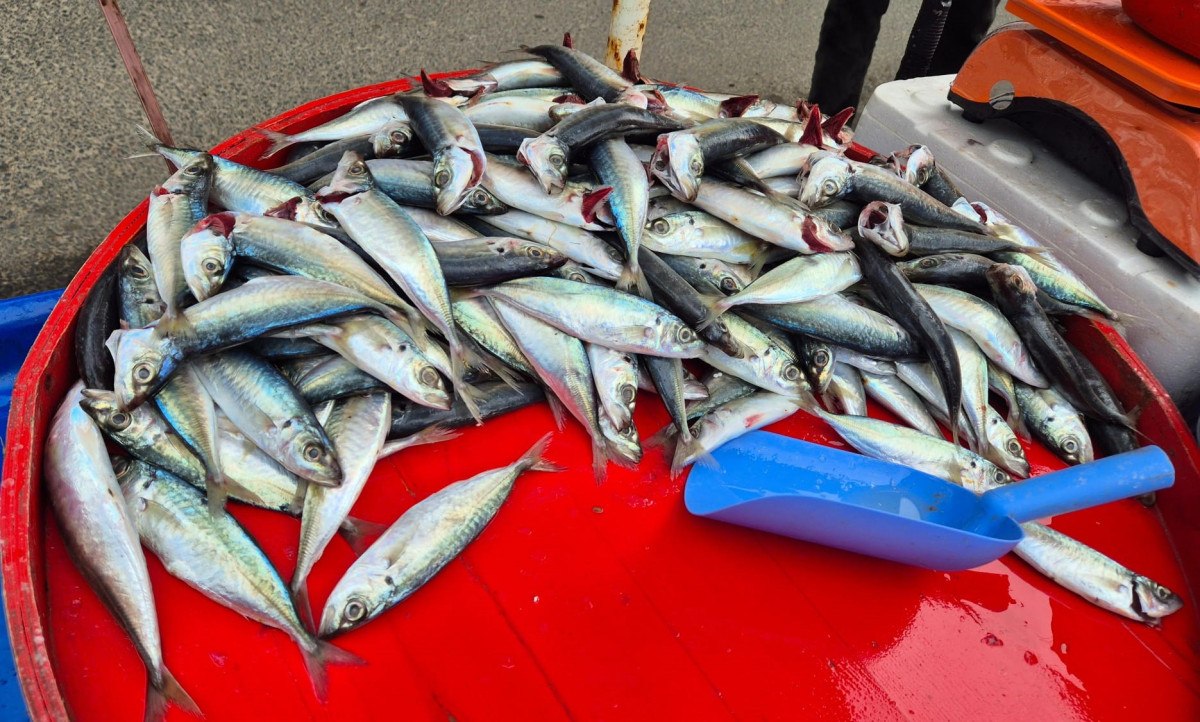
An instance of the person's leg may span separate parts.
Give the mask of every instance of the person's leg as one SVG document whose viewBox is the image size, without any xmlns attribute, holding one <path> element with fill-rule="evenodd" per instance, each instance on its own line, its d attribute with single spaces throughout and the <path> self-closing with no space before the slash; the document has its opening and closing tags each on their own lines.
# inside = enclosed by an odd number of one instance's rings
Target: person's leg
<svg viewBox="0 0 1200 722">
<path fill-rule="evenodd" d="M 967 58 L 987 33 L 994 20 L 999 0 L 954 0 L 940 42 L 931 62 L 928 75 L 956 74 Z"/>
<path fill-rule="evenodd" d="M 829 0 L 822 24 L 809 96 L 809 100 L 820 105 L 825 113 L 830 114 L 848 106 L 857 106 L 879 33 L 881 18 L 888 8 L 889 0 Z"/>
</svg>

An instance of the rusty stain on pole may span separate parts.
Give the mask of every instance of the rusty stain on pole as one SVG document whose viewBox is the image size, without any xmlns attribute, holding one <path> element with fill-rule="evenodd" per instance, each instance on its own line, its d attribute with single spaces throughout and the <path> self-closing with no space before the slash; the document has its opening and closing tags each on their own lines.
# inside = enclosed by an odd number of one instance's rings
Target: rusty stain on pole
<svg viewBox="0 0 1200 722">
<path fill-rule="evenodd" d="M 613 5 L 610 29 L 605 59 L 605 63 L 611 68 L 620 71 L 626 54 L 631 50 L 635 51 L 640 58 L 642 54 L 642 44 L 649 12 L 650 0 L 613 0 Z"/>
</svg>

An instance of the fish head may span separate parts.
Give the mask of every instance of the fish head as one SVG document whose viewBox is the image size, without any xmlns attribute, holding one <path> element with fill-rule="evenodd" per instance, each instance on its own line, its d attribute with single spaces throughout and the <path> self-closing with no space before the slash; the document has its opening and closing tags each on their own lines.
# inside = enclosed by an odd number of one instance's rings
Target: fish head
<svg viewBox="0 0 1200 722">
<path fill-rule="evenodd" d="M 426 362 L 407 362 L 401 371 L 410 377 L 407 390 L 418 398 L 414 399 L 420 403 L 431 407 L 445 410 L 451 408 L 452 401 L 443 378 L 436 367 Z"/>
<path fill-rule="evenodd" d="M 598 424 L 607 442 L 607 446 L 621 461 L 636 465 L 640 462 L 643 452 L 638 436 L 636 425 L 630 423 L 621 429 L 617 429 L 607 414 L 602 411 L 598 413 Z"/>
<path fill-rule="evenodd" d="M 450 146 L 437 153 L 434 159 L 432 170 L 433 184 L 436 190 L 436 210 L 441 215 L 448 215 L 463 205 L 471 191 L 477 187 L 482 173 L 481 169 L 477 174 L 477 156 L 465 149 L 457 146 Z"/>
<path fill-rule="evenodd" d="M 533 241 L 517 238 L 494 237 L 487 239 L 488 248 L 498 255 L 508 255 L 531 259 L 538 264 L 543 264 L 549 267 L 557 267 L 566 263 L 567 257 L 559 251 L 549 246 Z"/>
<path fill-rule="evenodd" d="M 325 603 L 318 628 L 318 637 L 325 638 L 348 631 L 365 623 L 385 610 L 391 586 L 388 582 L 386 569 L 375 570 L 368 566 L 368 561 L 361 556 L 337 584 Z"/>
<path fill-rule="evenodd" d="M 292 220 L 310 225 L 319 228 L 327 228 L 332 229 L 338 227 L 338 223 L 323 205 L 314 198 L 310 197 L 302 197 L 297 199 L 293 211 Z"/>
<path fill-rule="evenodd" d="M 174 343 L 157 326 L 139 329 L 114 331 L 107 344 L 115 362 L 114 390 L 118 405 L 127 410 L 138 406 L 163 385 L 177 366 L 179 359 Z"/>
<path fill-rule="evenodd" d="M 858 231 L 865 238 L 871 241 L 890 255 L 898 257 L 906 255 L 909 247 L 909 240 L 905 229 L 900 205 L 880 201 L 872 201 L 863 208 L 858 219 Z"/>
<path fill-rule="evenodd" d="M 468 191 L 461 207 L 478 215 L 494 215 L 503 213 L 508 210 L 508 206 L 501 201 L 487 189 L 480 185 Z"/>
<path fill-rule="evenodd" d="M 628 104 L 646 110 L 651 103 L 649 96 L 632 86 L 620 92 L 620 93 L 614 102 Z"/>
<path fill-rule="evenodd" d="M 316 195 L 316 200 L 322 205 L 327 207 L 341 202 L 347 198 L 369 190 L 374 187 L 374 179 L 362 155 L 349 149 L 342 156 L 328 185 L 320 189 Z"/>
<path fill-rule="evenodd" d="M 115 438 L 123 436 L 137 436 L 143 432 L 147 424 L 146 413 L 139 413 L 142 409 L 125 410 L 120 406 L 115 392 L 101 389 L 83 389 L 79 404 L 106 434 Z"/>
<path fill-rule="evenodd" d="M 1054 439 L 1057 449 L 1064 460 L 1073 465 L 1087 463 L 1094 460 L 1094 452 L 1090 438 L 1084 434 L 1083 438 L 1071 431 L 1066 431 L 1058 434 Z"/>
<path fill-rule="evenodd" d="M 651 159 L 651 173 L 668 188 L 675 197 L 690 202 L 695 200 L 705 168 L 703 154 L 696 136 L 692 133 L 684 131 L 660 136 L 656 149 Z"/>
<path fill-rule="evenodd" d="M 703 349 L 705 345 L 693 329 L 674 316 L 666 313 L 658 313 L 652 324 L 643 328 L 642 333 L 651 344 L 673 356 L 684 354 L 698 355 Z"/>
<path fill-rule="evenodd" d="M 849 192 L 853 169 L 847 159 L 831 154 L 814 154 L 814 159 L 806 172 L 802 172 L 799 177 L 800 188 L 799 199 L 801 203 L 810 208 L 819 208 L 843 197 Z"/>
<path fill-rule="evenodd" d="M 376 159 L 403 156 L 412 146 L 415 137 L 410 124 L 407 120 L 393 120 L 386 124 L 372 135 L 370 139 Z"/>
<path fill-rule="evenodd" d="M 1019 266 L 1001 263 L 996 263 L 987 269 L 985 276 L 993 292 L 1004 298 L 1014 298 L 1022 296 L 1033 297 L 1036 293 L 1037 289 L 1026 269 Z"/>
<path fill-rule="evenodd" d="M 160 186 L 169 193 L 187 195 L 191 197 L 208 195 L 216 165 L 211 154 L 207 153 L 197 153 L 185 163 Z"/>
<path fill-rule="evenodd" d="M 903 172 L 903 180 L 915 186 L 922 186 L 929 180 L 935 168 L 935 163 L 933 155 L 929 148 L 923 145 L 912 145 L 907 150 L 907 156 L 904 161 Z"/>
<path fill-rule="evenodd" d="M 130 280 L 133 285 L 140 286 L 153 283 L 153 267 L 147 256 L 135 244 L 131 243 L 123 247 L 119 256 L 119 266 L 121 276 Z"/>
<path fill-rule="evenodd" d="M 1144 619 L 1156 620 L 1169 615 L 1182 608 L 1183 602 L 1179 596 L 1166 587 L 1140 574 L 1135 574 L 1133 580 L 1133 610 L 1141 615 Z"/>
<path fill-rule="evenodd" d="M 184 236 L 180 243 L 181 258 L 185 279 L 190 290 L 198 301 L 202 301 L 216 294 L 224 284 L 234 261 L 234 251 L 231 239 L 236 218 L 232 212 L 221 212 L 204 218 Z"/>
<path fill-rule="evenodd" d="M 851 236 L 825 219 L 815 216 L 805 214 L 800 217 L 800 230 L 801 238 L 808 247 L 815 252 L 844 251 L 853 248 L 854 244 Z"/>
<path fill-rule="evenodd" d="M 568 151 L 556 137 L 544 135 L 523 140 L 517 154 L 518 161 L 529 168 L 546 193 L 554 194 L 562 191 L 565 186 L 568 163 Z"/>
<path fill-rule="evenodd" d="M 832 349 L 828 344 L 807 338 L 801 346 L 801 361 L 810 384 L 813 388 L 822 393 L 827 390 L 832 379 L 834 356 Z"/>
<path fill-rule="evenodd" d="M 294 424 L 286 430 L 286 453 L 292 461 L 296 471 L 306 479 L 320 484 L 337 485 L 342 481 L 343 473 L 331 443 L 318 429 L 302 424 Z"/>
</svg>

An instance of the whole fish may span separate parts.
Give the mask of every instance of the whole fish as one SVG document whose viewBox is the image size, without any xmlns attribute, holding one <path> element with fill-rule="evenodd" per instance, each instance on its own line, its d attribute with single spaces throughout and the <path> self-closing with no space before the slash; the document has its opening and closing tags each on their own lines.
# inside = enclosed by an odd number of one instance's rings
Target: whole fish
<svg viewBox="0 0 1200 722">
<path fill-rule="evenodd" d="M 526 52 L 543 58 L 557 69 L 586 102 L 602 97 L 607 103 L 623 103 L 645 109 L 648 104 L 647 96 L 635 88 L 634 84 L 592 57 L 569 47 L 554 45 L 541 45 L 523 48 Z"/>
<path fill-rule="evenodd" d="M 236 427 L 261 449 L 291 472 L 313 483 L 336 486 L 341 480 L 341 467 L 330 442 L 310 408 L 290 383 L 273 366 L 248 352 L 236 349 L 217 354 L 200 357 L 190 362 L 215 402 Z"/>
<path fill-rule="evenodd" d="M 131 243 L 122 248 L 118 260 L 118 271 L 117 280 L 119 299 L 119 321 L 129 328 L 141 328 L 159 319 L 167 308 L 159 293 L 150 261 L 135 244 Z"/>
<path fill-rule="evenodd" d="M 919 346 L 913 336 L 893 318 L 858 304 L 841 294 L 832 294 L 802 303 L 770 305 L 748 304 L 742 307 L 745 311 L 791 332 L 805 335 L 870 355 L 891 358 L 913 356 L 919 352 Z"/>
<path fill-rule="evenodd" d="M 476 423 L 461 399 L 456 399 L 449 410 L 439 410 L 420 405 L 393 403 L 392 423 L 389 438 L 409 436 L 432 424 L 448 428 L 459 427 Z M 520 382 L 512 386 L 502 382 L 493 382 L 479 384 L 479 414 L 486 420 L 543 401 L 545 397 L 542 386 L 536 383 Z"/>
<path fill-rule="evenodd" d="M 184 273 L 188 286 L 197 299 L 202 301 L 216 294 L 224 284 L 235 261 L 240 258 L 276 271 L 334 283 L 356 291 L 369 298 L 404 312 L 411 308 L 363 259 L 336 239 L 306 224 L 284 219 L 241 213 L 222 212 L 203 218 L 180 242 Z"/>
<path fill-rule="evenodd" d="M 798 365 L 794 350 L 735 314 L 726 314 L 725 321 L 733 337 L 743 351 L 742 357 L 732 357 L 713 346 L 706 346 L 702 358 L 710 365 L 719 370 L 737 377 L 760 388 L 790 397 L 807 396 L 811 390 Z"/>
<path fill-rule="evenodd" d="M 448 286 L 462 287 L 494 284 L 528 276 L 538 275 L 562 266 L 568 259 L 565 255 L 551 247 L 519 238 L 493 236 L 482 238 L 435 244 L 434 250 Z"/>
<path fill-rule="evenodd" d="M 912 282 L 933 285 L 948 285 L 972 290 L 986 287 L 985 272 L 995 263 L 991 259 L 978 254 L 957 252 L 935 254 L 897 263 L 897 265 Z"/>
<path fill-rule="evenodd" d="M 121 492 L 99 429 L 80 404 L 84 387 L 80 380 L 68 392 L 50 424 L 43 460 L 46 491 L 72 560 L 101 600 L 129 635 L 146 668 L 148 678 L 145 720 L 162 719 L 168 699 L 198 716 L 198 708 L 164 665 L 155 605 L 146 563 L 130 511 L 121 501 Z"/>
<path fill-rule="evenodd" d="M 675 313 L 689 326 L 696 329 L 699 337 L 731 356 L 740 356 L 743 352 L 737 345 L 724 322 L 719 319 L 713 319 L 705 298 L 664 260 L 654 252 L 644 246 L 638 250 L 642 269 L 654 292 L 654 300 L 667 309 Z"/>
<path fill-rule="evenodd" d="M 436 209 L 438 190 L 434 180 L 436 175 L 432 161 L 401 159 L 376 159 L 365 161 L 380 190 L 400 204 Z M 468 192 L 456 212 L 467 214 L 492 215 L 504 213 L 508 208 L 485 188 L 476 187 Z M 330 181 L 332 177 L 318 181 L 322 187 Z"/>
<path fill-rule="evenodd" d="M 941 432 L 936 422 L 928 411 L 922 398 L 895 374 L 877 374 L 860 370 L 859 372 L 866 395 L 895 415 L 906 424 L 918 431 L 941 439 Z"/>
<path fill-rule="evenodd" d="M 261 128 L 254 130 L 272 142 L 262 157 L 268 157 L 293 144 L 314 141 L 337 141 L 356 136 L 371 135 L 390 123 L 398 121 L 407 122 L 409 118 L 404 109 L 393 95 L 366 100 L 340 116 L 308 130 L 293 134 L 286 134 Z"/>
<path fill-rule="evenodd" d="M 1152 625 L 1158 625 L 1160 619 L 1182 609 L 1183 600 L 1163 585 L 1133 571 L 1095 550 L 1044 525 L 1030 522 L 1021 525 L 1026 537 L 1015 547 L 1014 552 L 1036 570 L 1057 583 L 1100 607 L 1130 619 Z"/>
<path fill-rule="evenodd" d="M 200 153 L 186 163 L 166 181 L 152 191 L 147 211 L 146 232 L 147 246 L 159 294 L 166 305 L 168 314 L 175 315 L 186 299 L 187 288 L 180 252 L 180 242 L 194 224 L 205 216 L 215 166 L 213 157 L 206 153 Z"/>
<path fill-rule="evenodd" d="M 858 369 L 849 365 L 835 360 L 831 373 L 830 382 L 822 397 L 825 406 L 834 412 L 842 415 L 863 416 L 867 415 L 866 393 Z"/>
<path fill-rule="evenodd" d="M 825 253 L 812 256 L 802 256 L 789 260 L 761 276 L 744 289 L 730 296 L 718 298 L 713 304 L 713 313 L 719 316 L 731 307 L 746 304 L 783 304 L 800 303 L 841 292 L 863 279 L 857 258 L 851 253 Z"/>
<path fill-rule="evenodd" d="M 448 215 L 460 207 L 479 184 L 486 169 L 487 161 L 481 142 L 470 120 L 460 110 L 444 102 L 418 95 L 397 95 L 398 104 L 408 113 L 415 134 L 433 157 L 432 175 L 433 185 L 437 189 L 436 208 L 439 214 Z"/>
<path fill-rule="evenodd" d="M 687 466 L 708 456 L 720 446 L 747 433 L 784 419 L 799 411 L 803 407 L 797 399 L 763 391 L 759 391 L 747 396 L 732 400 L 710 411 L 694 424 L 691 440 L 682 440 L 676 447 L 672 461 L 672 475 L 678 475 Z"/>
<path fill-rule="evenodd" d="M 478 103 L 468 104 L 463 110 L 464 115 L 475 125 L 489 125 L 515 127 L 539 133 L 549 130 L 554 124 L 549 112 L 555 105 L 552 100 L 539 97 L 518 96 L 494 97 L 484 96 Z"/>
<path fill-rule="evenodd" d="M 599 286 L 550 277 L 516 279 L 482 291 L 489 297 L 501 299 L 577 338 L 618 350 L 647 355 L 682 358 L 693 358 L 699 355 L 704 345 L 693 330 L 676 317 L 652 302 L 634 295 Z"/>
<path fill-rule="evenodd" d="M 1131 426 L 1129 416 L 1087 380 L 1086 372 L 1070 346 L 1055 328 L 1036 300 L 1036 288 L 1028 274 L 1022 267 L 996 263 L 986 274 L 994 295 L 1007 317 L 1011 319 L 1033 358 L 1049 379 L 1056 383 L 1083 413 L 1108 423 Z"/>
<path fill-rule="evenodd" d="M 924 284 L 912 284 L 915 289 L 945 323 L 969 335 L 990 360 L 998 366 L 1028 384 L 1044 388 L 1048 383 L 1014 325 L 995 307 L 974 295 L 954 289 Z"/>
<path fill-rule="evenodd" d="M 343 154 L 348 150 L 360 153 L 366 158 L 371 159 L 394 157 L 406 154 L 413 143 L 411 127 L 405 122 L 393 127 L 381 129 L 377 134 L 354 136 L 330 143 L 285 165 L 271 169 L 272 173 L 296 182 L 307 185 L 334 171 Z"/>
<path fill-rule="evenodd" d="M 481 72 L 496 81 L 496 85 L 491 94 L 522 88 L 536 88 L 562 86 L 567 82 L 562 74 L 552 65 L 542 60 L 521 59 L 493 64 L 484 68 Z"/>
<path fill-rule="evenodd" d="M 489 156 L 488 168 L 482 184 L 502 202 L 509 206 L 550 220 L 593 231 L 605 230 L 605 226 L 596 222 L 596 214 L 601 204 L 612 192 L 611 188 L 582 183 L 568 182 L 562 192 L 554 195 L 546 194 L 532 175 L 523 167 Z"/>
<path fill-rule="evenodd" d="M 396 605 L 416 591 L 459 554 L 482 532 L 507 498 L 517 478 L 526 471 L 558 471 L 558 467 L 543 458 L 549 439 L 547 435 L 510 466 L 481 473 L 469 479 L 451 484 L 411 507 L 361 556 L 351 565 L 330 594 L 321 615 L 319 634 L 323 637 L 345 632 L 364 623 Z"/>
<path fill-rule="evenodd" d="M 485 222 L 503 232 L 549 246 L 573 261 L 583 265 L 590 273 L 615 282 L 622 270 L 622 257 L 613 247 L 587 230 L 519 210 L 511 209 L 502 215 L 488 217 Z"/>
<path fill-rule="evenodd" d="M 856 250 L 864 278 L 879 298 L 882 304 L 919 344 L 932 363 L 943 388 L 947 407 L 952 413 L 962 405 L 962 371 L 953 341 L 944 324 L 927 301 L 895 266 L 882 250 L 872 244 L 861 244 Z M 958 435 L 957 417 L 951 416 L 952 439 L 957 443 Z"/>
<path fill-rule="evenodd" d="M 120 404 L 125 407 L 136 406 L 158 390 L 169 379 L 182 359 L 188 356 L 210 353 L 243 343 L 268 333 L 324 319 L 368 310 L 394 317 L 395 311 L 356 292 L 335 284 L 292 276 L 276 276 L 254 279 L 237 288 L 219 294 L 184 310 L 175 323 L 160 323 L 152 328 L 114 331 L 108 343 L 116 364 L 115 390 Z"/>
<path fill-rule="evenodd" d="M 434 362 L 414 339 L 393 323 L 384 318 L 364 314 L 350 317 L 334 322 L 316 324 L 293 331 L 314 339 L 406 398 L 420 404 L 440 409 L 450 409 L 451 400 L 443 380 Z"/>
<path fill-rule="evenodd" d="M 347 154 L 340 164 L 333 183 L 321 192 L 322 203 L 326 205 L 355 241 L 367 251 L 389 274 L 421 312 L 449 342 L 452 369 L 451 380 L 455 389 L 471 409 L 475 403 L 469 386 L 464 383 L 463 376 L 467 361 L 467 350 L 460 340 L 452 314 L 449 293 L 435 252 L 428 238 L 402 209 L 378 190 L 365 163 L 353 154 Z"/>
<path fill-rule="evenodd" d="M 586 348 L 601 408 L 616 430 L 623 430 L 631 424 L 633 411 L 636 403 L 637 385 L 637 357 L 632 354 L 589 343 Z"/>
<path fill-rule="evenodd" d="M 564 189 L 568 167 L 573 155 L 609 139 L 620 138 L 634 132 L 658 132 L 674 130 L 681 127 L 678 121 L 626 104 L 597 103 L 588 105 L 566 117 L 541 135 L 523 143 L 517 153 L 518 161 L 529 168 L 547 194 L 555 194 Z"/>
<path fill-rule="evenodd" d="M 385 392 L 373 392 L 336 401 L 323 426 L 333 445 L 337 457 L 343 460 L 343 483 L 335 489 L 312 485 L 306 491 L 296 556 L 296 563 L 290 586 L 292 596 L 304 614 L 308 610 L 307 579 L 313 566 L 337 532 L 341 523 L 349 514 L 371 475 L 390 428 L 391 416 L 391 395 Z"/>
<path fill-rule="evenodd" d="M 500 319 L 515 340 L 543 383 L 560 403 L 583 425 L 591 438 L 594 476 L 598 481 L 604 479 L 610 454 L 609 445 L 599 424 L 599 404 L 596 396 L 590 364 L 584 343 L 497 297 L 492 303 Z"/>
<path fill-rule="evenodd" d="M 96 389 L 82 389 L 79 405 L 95 422 L 102 431 L 135 457 L 176 474 L 190 483 L 204 488 L 208 480 L 204 465 L 176 432 L 151 405 L 143 405 L 127 411 L 119 407 L 115 393 Z"/>
<path fill-rule="evenodd" d="M 660 135 L 656 149 L 650 163 L 651 172 L 679 198 L 689 201 L 694 199 L 706 167 L 721 161 L 787 142 L 784 137 L 771 128 L 745 118 L 725 118 L 711 120 L 682 130 L 678 130 Z"/>
<path fill-rule="evenodd" d="M 846 250 L 854 246 L 849 237 L 825 221 L 798 208 L 738 187 L 709 178 L 699 186 L 693 202 L 695 206 L 766 242 L 802 253 Z"/>
<path fill-rule="evenodd" d="M 905 230 L 908 240 L 908 254 L 915 256 L 939 255 L 949 253 L 993 254 L 1018 251 L 1020 246 L 1003 238 L 966 231 L 960 229 L 906 225 Z"/>
<path fill-rule="evenodd" d="M 618 289 L 625 290 L 635 289 L 644 297 L 650 297 L 649 286 L 640 268 L 638 251 L 646 224 L 649 195 L 649 183 L 643 166 L 626 142 L 620 138 L 613 138 L 595 143 L 590 155 L 591 165 L 601 182 L 612 189 L 608 202 L 620 236 L 624 242 L 626 261 L 624 268 L 616 283 Z"/>
<path fill-rule="evenodd" d="M 168 474 L 143 469 L 144 473 L 130 472 L 123 481 L 124 500 L 141 540 L 160 560 L 168 572 L 215 601 L 257 622 L 280 629 L 294 640 L 300 648 L 318 697 L 324 699 L 327 688 L 325 665 L 331 662 L 362 663 L 358 658 L 314 638 L 302 624 L 293 606 L 285 584 L 267 557 L 233 516 L 209 514 L 202 493 Z"/>
<path fill-rule="evenodd" d="M 709 394 L 704 398 L 689 401 L 686 405 L 686 415 L 689 421 L 694 421 L 710 411 L 731 401 L 748 396 L 757 391 L 757 387 L 729 374 L 719 371 L 712 371 L 703 378 L 702 382 Z"/>
</svg>

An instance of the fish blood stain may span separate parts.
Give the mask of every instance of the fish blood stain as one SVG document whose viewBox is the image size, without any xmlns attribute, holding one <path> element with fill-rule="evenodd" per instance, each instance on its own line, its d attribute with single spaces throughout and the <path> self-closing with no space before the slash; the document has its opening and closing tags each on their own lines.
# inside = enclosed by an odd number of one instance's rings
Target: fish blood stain
<svg viewBox="0 0 1200 722">
<path fill-rule="evenodd" d="M 996 646 L 994 647 L 1003 646 L 1004 642 L 1002 640 L 992 633 L 988 633 L 981 641 L 989 646 Z"/>
<path fill-rule="evenodd" d="M 1031 651 L 1026 651 L 1024 654 L 1024 659 L 1026 663 L 1032 666 L 1037 664 L 1038 660 L 1035 654 Z"/>
</svg>

